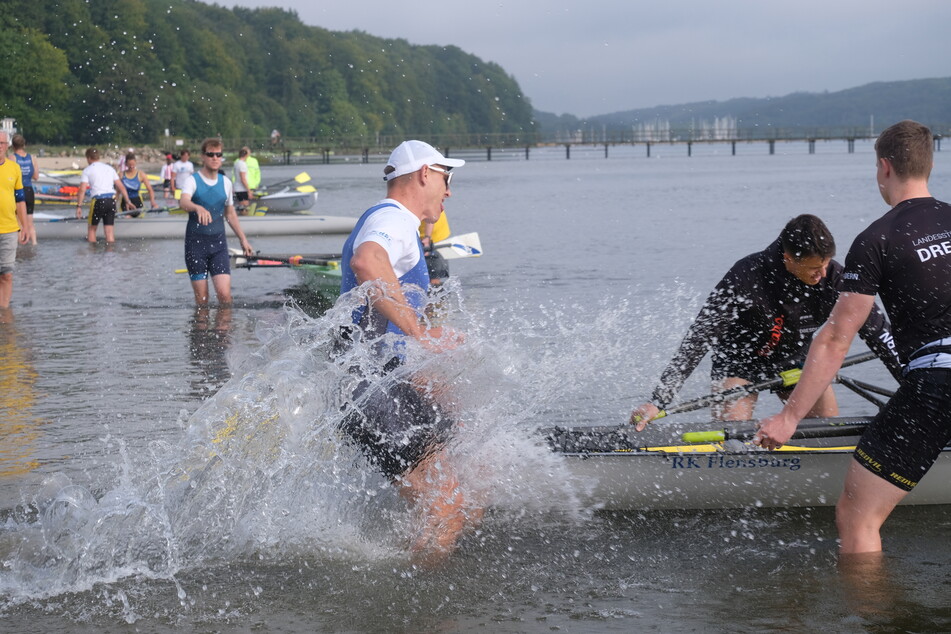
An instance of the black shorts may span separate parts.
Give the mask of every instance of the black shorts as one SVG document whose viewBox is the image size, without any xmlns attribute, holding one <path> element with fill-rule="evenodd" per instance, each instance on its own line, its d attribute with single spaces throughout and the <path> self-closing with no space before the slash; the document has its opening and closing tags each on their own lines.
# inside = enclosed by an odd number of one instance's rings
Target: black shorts
<svg viewBox="0 0 951 634">
<path fill-rule="evenodd" d="M 249 191 L 235 191 L 234 194 L 235 200 L 239 202 L 245 202 L 249 200 Z"/>
<path fill-rule="evenodd" d="M 115 198 L 98 198 L 94 199 L 92 215 L 90 215 L 89 224 L 95 227 L 101 220 L 104 226 L 113 226 L 115 222 L 115 217 L 116 209 Z"/>
<path fill-rule="evenodd" d="M 931 368 L 911 371 L 902 381 L 897 393 L 874 418 L 857 445 L 854 457 L 862 466 L 883 479 L 906 491 L 912 490 L 934 463 L 940 453 L 951 441 L 951 369 Z"/>
<path fill-rule="evenodd" d="M 121 203 L 121 208 L 123 212 L 128 211 L 135 209 L 142 209 L 144 205 L 142 200 L 138 197 L 134 196 L 130 196 L 129 201 L 132 206 L 128 207 L 123 199 Z M 141 214 L 137 213 L 130 213 L 129 216 L 132 217 L 137 217 Z"/>
<path fill-rule="evenodd" d="M 407 379 L 390 376 L 361 380 L 353 394 L 353 404 L 347 406 L 349 410 L 339 426 L 360 448 L 369 460 L 387 477 L 394 478 L 412 469 L 446 442 L 453 425 L 452 420 L 427 396 L 422 393 Z"/>
<path fill-rule="evenodd" d="M 23 187 L 24 195 L 24 199 L 26 207 L 26 211 L 28 215 L 32 215 L 34 213 L 35 203 L 35 191 L 33 187 Z"/>
</svg>

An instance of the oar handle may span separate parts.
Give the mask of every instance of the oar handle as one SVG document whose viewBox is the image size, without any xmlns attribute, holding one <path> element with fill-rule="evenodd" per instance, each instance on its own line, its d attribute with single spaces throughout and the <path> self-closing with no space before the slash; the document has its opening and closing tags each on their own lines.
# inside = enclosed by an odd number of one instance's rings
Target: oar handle
<svg viewBox="0 0 951 634">
<path fill-rule="evenodd" d="M 806 421 L 800 424 L 791 437 L 792 440 L 801 439 L 824 438 L 860 435 L 864 431 L 871 419 L 867 417 L 853 417 L 855 418 L 830 419 Z M 732 429 L 722 429 L 682 433 L 681 437 L 684 443 L 693 444 L 706 444 L 737 440 L 745 441 L 750 440 L 754 437 L 758 430 L 756 426 L 745 426 Z"/>
<path fill-rule="evenodd" d="M 743 385 L 695 399 L 670 407 L 660 413 L 655 419 L 664 416 L 691 411 L 705 407 L 714 403 L 718 403 L 735 396 L 741 396 L 769 389 L 782 387 L 786 388 L 796 386 L 801 376 L 802 370 L 798 368 L 794 368 L 779 373 L 779 377 L 758 383 Z M 848 357 L 842 361 L 841 367 L 844 368 L 876 358 L 875 352 L 869 351 Z"/>
</svg>

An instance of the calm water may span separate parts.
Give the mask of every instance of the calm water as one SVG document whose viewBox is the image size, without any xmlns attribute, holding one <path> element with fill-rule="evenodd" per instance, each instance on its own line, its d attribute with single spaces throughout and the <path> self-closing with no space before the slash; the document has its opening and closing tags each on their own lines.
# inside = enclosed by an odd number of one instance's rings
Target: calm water
<svg viewBox="0 0 951 634">
<path fill-rule="evenodd" d="M 804 146 L 739 146 L 737 157 L 716 147 L 653 147 L 650 160 L 639 150 L 584 150 L 536 152 L 528 162 L 501 154 L 460 168 L 447 209 L 454 233 L 479 231 L 486 257 L 452 262 L 453 289 L 447 321 L 469 333 L 469 344 L 433 367 L 454 387 L 465 429 L 453 454 L 467 487 L 477 488 L 497 507 L 445 566 L 432 571 L 412 567 L 405 550 L 412 520 L 388 484 L 364 469 L 361 458 L 333 434 L 343 375 L 326 361 L 328 336 L 346 306 L 316 319 L 287 300 L 303 297 L 293 270 L 234 271 L 235 309 L 195 313 L 178 241 L 121 241 L 112 248 L 51 240 L 21 250 L 10 322 L 0 326 L 0 520 L 0 629 L 11 631 L 632 631 L 758 631 L 764 629 L 866 631 L 937 631 L 951 629 L 951 509 L 901 508 L 885 528 L 887 562 L 873 574 L 844 574 L 836 568 L 833 510 L 595 513 L 574 503 L 576 487 L 555 459 L 532 442 L 530 431 L 541 424 L 617 424 L 646 396 L 711 286 L 735 260 L 768 244 L 791 216 L 808 211 L 827 220 L 844 254 L 854 234 L 885 210 L 874 186 L 873 153 L 868 145 L 849 156 L 843 144 L 821 145 L 811 157 Z M 266 181 L 309 171 L 320 191 L 320 213 L 356 216 L 383 194 L 381 166 L 342 165 L 265 169 Z M 256 250 L 274 253 L 338 251 L 342 237 L 252 239 Z M 951 198 L 951 161 L 942 152 L 932 179 L 933 194 Z M 888 385 L 885 370 L 866 363 L 851 375 Z M 704 365 L 683 389 L 685 398 L 707 391 Z M 840 391 L 843 414 L 869 413 L 861 401 Z M 759 414 L 776 412 L 776 403 L 764 398 Z"/>
</svg>

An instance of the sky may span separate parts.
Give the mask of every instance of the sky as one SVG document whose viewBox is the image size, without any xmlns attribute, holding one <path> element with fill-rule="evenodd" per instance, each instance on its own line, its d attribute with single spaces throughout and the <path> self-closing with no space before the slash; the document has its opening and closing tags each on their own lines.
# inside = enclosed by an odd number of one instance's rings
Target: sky
<svg viewBox="0 0 951 634">
<path fill-rule="evenodd" d="M 951 76 L 951 40 L 946 32 L 951 21 L 951 0 L 676 0 L 483 0 L 400 2 L 376 0 L 214 0 L 220 6 L 277 7 L 295 11 L 303 23 L 335 31 L 359 30 L 382 38 L 402 38 L 414 44 L 452 45 L 499 65 L 515 78 L 536 110 L 583 117 L 654 106 L 743 97 L 779 97 L 795 92 L 833 92 L 874 82 Z"/>
</svg>

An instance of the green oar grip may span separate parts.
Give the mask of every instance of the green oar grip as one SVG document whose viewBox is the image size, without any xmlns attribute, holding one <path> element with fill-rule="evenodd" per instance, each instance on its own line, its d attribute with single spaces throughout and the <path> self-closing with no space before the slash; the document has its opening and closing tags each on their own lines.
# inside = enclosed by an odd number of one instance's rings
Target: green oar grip
<svg viewBox="0 0 951 634">
<path fill-rule="evenodd" d="M 681 435 L 683 442 L 692 444 L 697 443 L 707 443 L 724 442 L 726 439 L 726 433 L 722 430 L 717 431 L 687 432 Z"/>
</svg>

